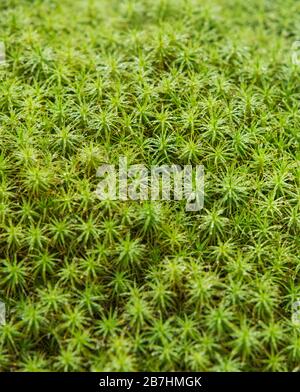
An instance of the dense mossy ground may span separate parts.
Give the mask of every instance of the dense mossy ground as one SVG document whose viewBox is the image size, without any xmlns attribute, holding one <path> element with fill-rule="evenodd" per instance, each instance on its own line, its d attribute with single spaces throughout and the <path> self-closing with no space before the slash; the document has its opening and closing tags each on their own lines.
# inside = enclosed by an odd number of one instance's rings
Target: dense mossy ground
<svg viewBox="0 0 300 392">
<path fill-rule="evenodd" d="M 291 61 L 291 48 L 294 41 L 300 40 L 300 2 L 287 0 L 216 0 L 212 1 L 158 0 L 125 1 L 107 0 L 0 0 L 0 39 L 5 43 L 7 64 L 0 67 L 0 297 L 7 307 L 6 324 L 0 327 L 0 370 L 26 371 L 45 370 L 72 371 L 190 370 L 197 371 L 272 371 L 300 370 L 300 326 L 292 322 L 293 305 L 300 296 L 299 275 L 299 193 L 300 66 Z M 196 165 L 205 166 L 205 207 L 200 212 L 186 212 L 184 201 L 102 202 L 95 194 L 97 168 L 102 163 L 117 163 L 120 155 L 125 155 L 130 163 Z"/>
</svg>

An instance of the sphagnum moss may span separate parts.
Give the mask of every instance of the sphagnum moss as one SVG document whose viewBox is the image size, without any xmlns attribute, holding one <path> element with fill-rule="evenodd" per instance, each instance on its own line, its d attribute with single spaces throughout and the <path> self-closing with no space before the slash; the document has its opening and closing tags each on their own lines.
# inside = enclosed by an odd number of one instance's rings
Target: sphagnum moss
<svg viewBox="0 0 300 392">
<path fill-rule="evenodd" d="M 242 2 L 238 0 L 154 0 L 90 0 L 39 1 L 3 0 L 0 6 L 1 21 L 0 36 L 6 47 L 6 66 L 0 65 L 0 298 L 7 308 L 6 323 L 0 327 L 0 369 L 16 371 L 104 371 L 172 370 L 211 371 L 276 371 L 299 370 L 300 352 L 300 326 L 292 322 L 294 304 L 300 296 L 299 275 L 299 111 L 300 67 L 291 60 L 292 43 L 300 38 L 299 1 L 287 0 Z M 205 168 L 205 209 L 188 213 L 180 201 L 100 201 L 95 194 L 97 169 L 101 163 L 116 163 L 122 154 L 130 163 L 195 165 L 203 164 Z"/>
</svg>

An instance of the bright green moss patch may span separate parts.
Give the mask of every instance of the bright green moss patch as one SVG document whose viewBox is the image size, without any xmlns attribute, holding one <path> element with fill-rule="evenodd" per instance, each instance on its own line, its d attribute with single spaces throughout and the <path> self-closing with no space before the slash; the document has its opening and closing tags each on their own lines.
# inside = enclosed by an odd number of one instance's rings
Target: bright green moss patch
<svg viewBox="0 0 300 392">
<path fill-rule="evenodd" d="M 7 306 L 6 324 L 0 327 L 0 369 L 24 371 L 47 370 L 69 371 L 204 370 L 277 371 L 300 370 L 300 326 L 292 322 L 293 303 L 300 297 L 299 274 L 299 204 L 300 65 L 291 63 L 291 48 L 294 41 L 300 40 L 300 3 L 292 1 L 189 0 L 94 1 L 80 0 L 2 0 L 0 7 L 0 40 L 5 43 L 7 65 L 0 65 L 0 298 Z M 117 163 L 120 155 L 125 155 L 131 164 L 143 163 L 147 165 L 178 164 L 205 165 L 205 208 L 199 212 L 185 212 L 185 202 L 99 201 L 94 193 L 97 182 L 96 171 L 101 163 Z"/>
</svg>

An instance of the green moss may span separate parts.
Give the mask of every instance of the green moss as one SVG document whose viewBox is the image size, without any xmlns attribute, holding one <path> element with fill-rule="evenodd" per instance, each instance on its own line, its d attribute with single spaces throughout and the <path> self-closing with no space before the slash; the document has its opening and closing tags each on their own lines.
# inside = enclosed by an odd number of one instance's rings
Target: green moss
<svg viewBox="0 0 300 392">
<path fill-rule="evenodd" d="M 300 2 L 289 0 L 256 0 L 249 3 L 237 0 L 143 0 L 139 1 L 97 0 L 2 0 L 0 6 L 0 40 L 5 41 L 7 65 L 0 65 L 0 297 L 7 307 L 6 325 L 0 326 L 0 369 L 16 371 L 58 370 L 63 371 L 181 370 L 206 371 L 290 371 L 299 369 L 300 351 L 299 326 L 292 324 L 293 303 L 300 297 L 299 272 L 299 127 L 300 67 L 291 62 L 292 43 L 300 38 Z M 94 193 L 97 183 L 96 170 L 102 162 L 117 163 L 120 155 L 125 155 L 132 164 L 203 164 L 205 168 L 205 208 L 198 212 L 186 212 L 184 202 L 99 201 Z"/>
</svg>

